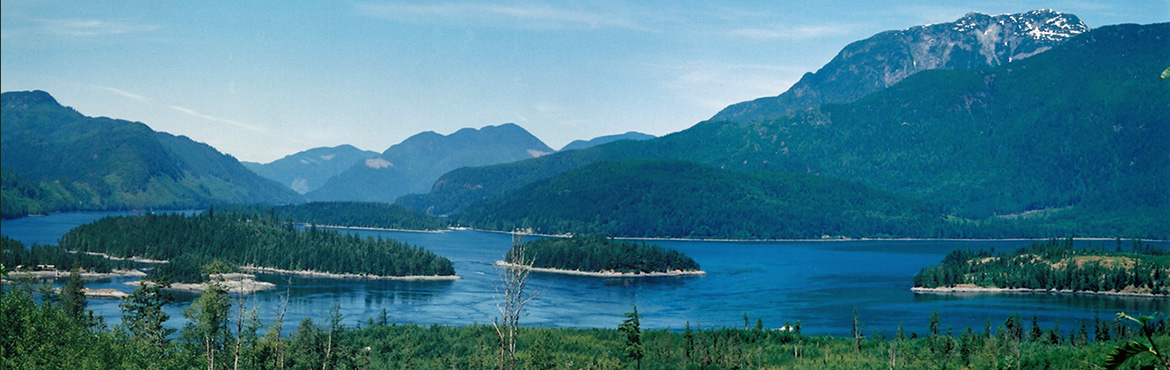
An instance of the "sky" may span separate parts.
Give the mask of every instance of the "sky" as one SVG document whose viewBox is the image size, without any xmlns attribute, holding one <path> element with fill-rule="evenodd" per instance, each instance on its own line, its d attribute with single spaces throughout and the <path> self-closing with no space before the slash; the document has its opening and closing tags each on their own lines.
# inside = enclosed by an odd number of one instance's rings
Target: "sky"
<svg viewBox="0 0 1170 370">
<path fill-rule="evenodd" d="M 444 1 L 42 1 L 6 0 L 0 3 L 0 91 L 44 90 L 81 113 L 143 122 L 156 130 L 189 137 L 242 160 L 266 163 L 309 148 L 346 144 L 379 152 L 419 132 L 432 131 L 446 135 L 463 128 L 516 122 L 556 150 L 573 140 L 636 131 L 662 136 L 688 128 L 734 103 L 782 93 L 805 73 L 816 71 L 846 45 L 884 31 L 955 20 L 970 12 L 1004 14 L 1047 8 L 1076 15 L 1090 27 L 1124 23 L 1170 22 L 1170 0 L 1001 0 L 743 1 L 518 1 L 514 2 Z"/>
</svg>

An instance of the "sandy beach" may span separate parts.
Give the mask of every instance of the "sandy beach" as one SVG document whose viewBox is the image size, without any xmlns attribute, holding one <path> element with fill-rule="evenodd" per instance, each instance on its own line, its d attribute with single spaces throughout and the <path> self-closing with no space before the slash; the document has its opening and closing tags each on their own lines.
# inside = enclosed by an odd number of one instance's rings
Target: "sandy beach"
<svg viewBox="0 0 1170 370">
<path fill-rule="evenodd" d="M 432 280 L 441 281 L 462 279 L 458 276 L 454 275 L 387 276 L 364 274 L 339 274 L 306 270 L 288 270 L 265 267 L 249 266 L 240 266 L 239 269 L 243 271 L 268 273 L 327 278 L 359 279 L 398 280 Z"/>
<path fill-rule="evenodd" d="M 706 274 L 706 272 L 700 270 L 688 271 L 677 270 L 665 272 L 625 273 L 627 272 L 607 271 L 597 272 L 548 268 L 531 267 L 508 263 L 503 261 L 498 261 L 494 264 L 498 266 L 517 267 L 521 267 L 526 268 L 532 271 L 561 274 L 598 277 L 607 278 L 658 277 L 689 276 L 697 276 Z"/>
</svg>

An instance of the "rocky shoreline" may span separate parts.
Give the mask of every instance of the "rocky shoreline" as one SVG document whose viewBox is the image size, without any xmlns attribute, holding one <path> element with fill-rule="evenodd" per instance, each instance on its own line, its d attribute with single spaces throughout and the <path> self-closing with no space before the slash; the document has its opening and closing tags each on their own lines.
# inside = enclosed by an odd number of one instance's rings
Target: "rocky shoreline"
<svg viewBox="0 0 1170 370">
<path fill-rule="evenodd" d="M 919 287 L 912 287 L 911 291 L 921 294 L 998 294 L 1011 293 L 1024 294 L 1033 293 L 1056 294 L 1081 294 L 1104 295 L 1127 297 L 1160 298 L 1170 298 L 1170 296 L 1157 294 L 1134 292 L 1082 291 L 1047 289 L 1010 288 L 981 287 L 973 285 L 965 284 L 960 286 L 950 287 L 931 288 Z"/>
<path fill-rule="evenodd" d="M 598 272 L 549 268 L 532 267 L 509 263 L 502 261 L 496 261 L 495 266 L 525 268 L 532 271 L 571 275 L 599 277 L 606 278 L 626 278 L 649 277 L 666 277 L 689 276 L 698 276 L 705 275 L 706 271 L 696 270 L 685 271 L 681 270 L 676 270 L 664 272 L 639 272 L 633 273 L 613 271 L 602 271 Z"/>
</svg>

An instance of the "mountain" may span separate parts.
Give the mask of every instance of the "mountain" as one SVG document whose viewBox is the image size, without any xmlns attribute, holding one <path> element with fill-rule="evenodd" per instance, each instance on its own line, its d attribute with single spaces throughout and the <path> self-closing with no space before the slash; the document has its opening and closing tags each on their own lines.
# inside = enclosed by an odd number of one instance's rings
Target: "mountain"
<svg viewBox="0 0 1170 370">
<path fill-rule="evenodd" d="M 302 201 L 300 196 L 276 183 L 253 174 L 232 157 L 221 153 L 209 146 L 184 137 L 153 131 L 143 123 L 100 117 L 87 117 L 69 107 L 62 106 L 48 93 L 42 91 L 6 92 L 0 95 L 2 110 L 2 153 L 0 161 L 4 177 L 4 217 L 15 217 L 31 213 L 77 210 L 103 210 L 157 208 L 193 208 L 215 203 L 238 202 L 284 203 Z"/>
<path fill-rule="evenodd" d="M 380 155 L 365 160 L 328 180 L 321 188 L 306 194 L 309 199 L 320 201 L 344 200 L 386 202 L 390 203 L 404 194 L 427 192 L 442 174 L 461 167 L 490 165 L 540 157 L 554 151 L 520 126 L 510 123 L 497 126 L 488 126 L 478 129 L 465 128 L 447 136 L 431 132 L 417 134 L 396 145 L 392 146 Z"/>
<path fill-rule="evenodd" d="M 623 134 L 611 135 L 598 137 L 587 141 L 583 140 L 576 140 L 564 146 L 560 151 L 576 150 L 583 149 L 616 141 L 626 140 L 641 141 L 649 140 L 654 138 L 656 136 L 632 131 Z"/>
<path fill-rule="evenodd" d="M 361 150 L 350 145 L 314 148 L 290 155 L 266 164 L 251 162 L 242 162 L 248 169 L 264 177 L 278 182 L 301 194 L 317 189 L 324 185 L 328 179 L 343 172 L 354 165 L 364 160 L 378 156 L 377 152 Z"/>
<path fill-rule="evenodd" d="M 472 207 L 458 217 L 460 224 L 482 229 L 507 230 L 530 228 L 539 233 L 596 233 L 633 237 L 704 238 L 820 238 L 824 236 L 892 236 L 896 237 L 919 236 L 922 230 L 938 230 L 944 222 L 941 212 L 913 199 L 874 189 L 852 182 L 804 174 L 730 171 L 685 161 L 652 160 L 646 161 L 600 162 L 522 187 Z"/>
<path fill-rule="evenodd" d="M 1014 222 L 1032 229 L 1018 231 L 1017 237 L 1059 232 L 1081 236 L 1170 238 L 1170 155 L 1170 119 L 1165 110 L 1170 104 L 1170 81 L 1159 80 L 1159 74 L 1170 61 L 1170 24 L 1108 26 L 1083 33 L 1046 52 L 996 67 L 974 70 L 937 70 L 921 72 L 885 90 L 847 104 L 828 104 L 773 119 L 750 122 L 708 121 L 678 133 L 643 142 L 620 142 L 509 164 L 453 171 L 439 180 L 430 195 L 402 198 L 402 205 L 434 214 L 456 213 L 482 201 L 591 163 L 636 158 L 665 158 L 693 161 L 727 169 L 784 171 L 844 179 L 944 207 L 951 216 L 972 222 Z"/>
<path fill-rule="evenodd" d="M 992 15 L 971 13 L 954 22 L 918 26 L 903 30 L 883 32 L 869 38 L 849 44 L 827 64 L 815 73 L 806 73 L 796 84 L 779 96 L 762 98 L 729 106 L 715 115 L 711 120 L 751 121 L 772 118 L 827 103 L 846 103 L 894 85 L 907 77 L 923 71 L 939 69 L 972 69 L 999 66 L 1044 52 L 1090 29 L 1074 15 L 1045 9 L 1016 14 Z"/>
</svg>

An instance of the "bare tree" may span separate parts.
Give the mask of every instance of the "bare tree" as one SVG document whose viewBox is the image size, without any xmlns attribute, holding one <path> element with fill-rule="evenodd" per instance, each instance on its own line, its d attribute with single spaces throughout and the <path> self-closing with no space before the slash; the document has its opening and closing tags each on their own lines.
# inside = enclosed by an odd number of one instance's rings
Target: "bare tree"
<svg viewBox="0 0 1170 370">
<path fill-rule="evenodd" d="M 504 261 L 497 266 L 500 282 L 496 289 L 496 304 L 502 316 L 493 319 L 493 325 L 500 339 L 500 349 L 499 353 L 501 370 L 508 369 L 516 369 L 515 356 L 519 327 L 518 323 L 521 316 L 523 307 L 541 293 L 539 292 L 524 294 L 529 281 L 528 277 L 532 266 L 532 259 L 526 256 L 524 248 L 523 237 L 529 232 L 517 230 L 513 234 L 512 242 L 513 247 L 506 256 Z"/>
</svg>

